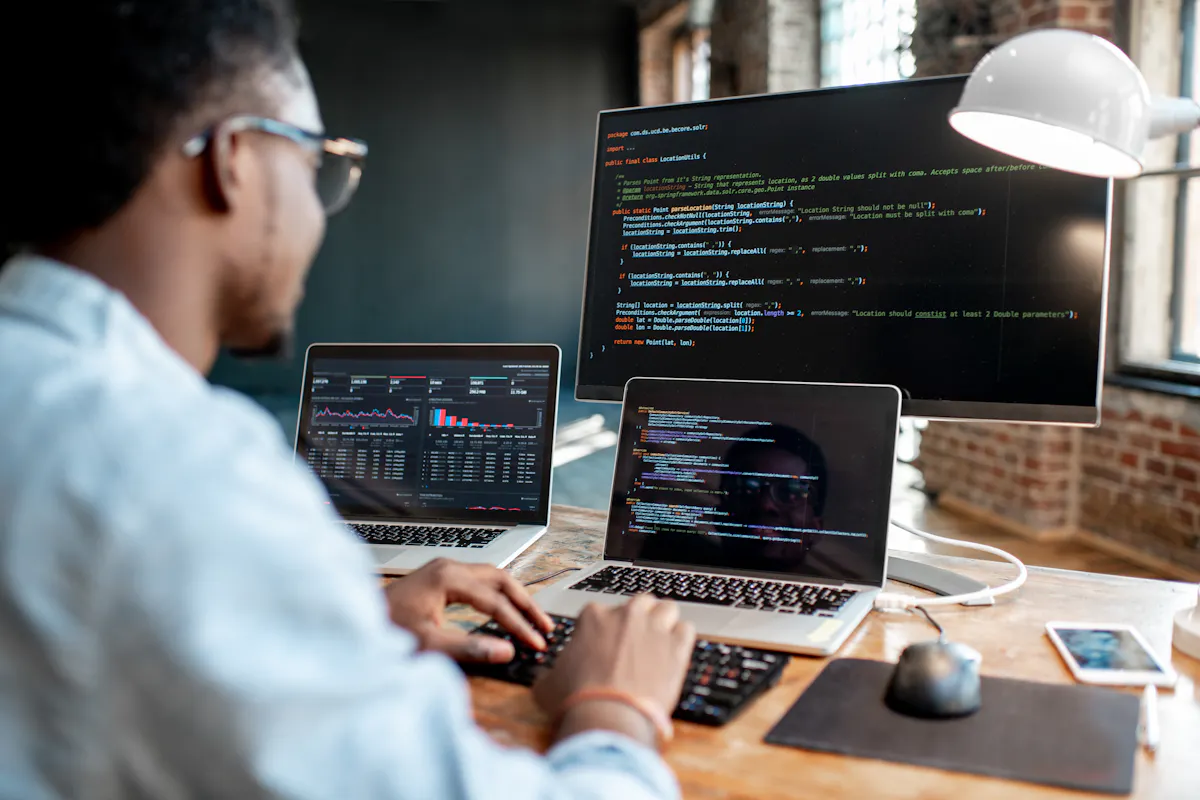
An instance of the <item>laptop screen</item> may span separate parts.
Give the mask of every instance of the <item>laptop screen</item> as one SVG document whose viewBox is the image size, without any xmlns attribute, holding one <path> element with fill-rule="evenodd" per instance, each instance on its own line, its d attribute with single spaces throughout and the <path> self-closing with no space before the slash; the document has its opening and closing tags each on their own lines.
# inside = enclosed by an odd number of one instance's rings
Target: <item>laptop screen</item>
<svg viewBox="0 0 1200 800">
<path fill-rule="evenodd" d="M 900 402 L 900 392 L 893 387 L 720 381 L 633 379 L 627 384 L 605 552 L 606 558 L 881 585 L 884 577 L 890 498 Z"/>
<path fill-rule="evenodd" d="M 297 457 L 304 459 L 324 484 L 337 511 L 346 518 L 486 524 L 544 523 L 548 519 L 550 475 L 559 373 L 559 348 L 550 345 L 313 345 L 308 351 L 296 444 Z"/>
</svg>

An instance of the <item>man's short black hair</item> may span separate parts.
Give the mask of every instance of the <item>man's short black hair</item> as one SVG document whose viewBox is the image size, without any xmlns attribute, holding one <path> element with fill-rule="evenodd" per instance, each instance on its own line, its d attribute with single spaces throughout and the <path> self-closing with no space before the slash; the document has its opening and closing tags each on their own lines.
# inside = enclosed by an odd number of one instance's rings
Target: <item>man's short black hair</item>
<svg viewBox="0 0 1200 800">
<path fill-rule="evenodd" d="M 780 449 L 804 460 L 811 475 L 816 478 L 812 503 L 812 512 L 818 517 L 823 514 L 828 491 L 827 466 L 822 449 L 809 437 L 793 427 L 782 425 L 767 425 L 750 429 L 739 435 L 740 439 L 758 439 L 767 441 L 739 441 L 734 443 L 727 452 L 724 461 L 735 470 L 754 455 L 772 449 Z"/>
<path fill-rule="evenodd" d="M 205 108 L 220 108 L 264 67 L 288 68 L 296 56 L 296 27 L 291 0 L 76 0 L 67 3 L 43 1 L 22 4 L 21 29 L 10 25 L 0 59 L 0 82 L 5 118 L 0 139 L 5 166 L 0 172 L 5 211 L 0 215 L 0 242 L 5 249 L 52 244 L 105 222 L 129 200 L 148 175 L 154 159 L 181 134 L 180 126 L 201 121 Z"/>
</svg>

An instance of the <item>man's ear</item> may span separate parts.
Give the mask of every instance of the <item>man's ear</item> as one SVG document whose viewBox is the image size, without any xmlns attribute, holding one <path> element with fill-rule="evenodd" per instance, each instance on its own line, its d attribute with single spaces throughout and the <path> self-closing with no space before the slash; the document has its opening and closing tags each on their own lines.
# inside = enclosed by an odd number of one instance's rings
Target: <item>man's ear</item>
<svg viewBox="0 0 1200 800">
<path fill-rule="evenodd" d="M 236 198 L 246 176 L 239 174 L 237 162 L 238 148 L 242 146 L 237 135 L 224 122 L 214 127 L 209 145 L 204 152 L 204 186 L 206 198 L 215 212 L 224 213 L 230 211 L 236 204 Z"/>
</svg>

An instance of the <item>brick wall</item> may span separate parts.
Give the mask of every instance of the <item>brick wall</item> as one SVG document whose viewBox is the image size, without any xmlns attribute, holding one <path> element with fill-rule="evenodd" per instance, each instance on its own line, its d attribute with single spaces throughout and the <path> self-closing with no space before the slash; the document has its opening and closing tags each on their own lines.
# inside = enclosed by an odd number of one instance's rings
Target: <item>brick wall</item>
<svg viewBox="0 0 1200 800">
<path fill-rule="evenodd" d="M 1200 402 L 1109 386 L 1104 393 L 1103 423 L 1099 429 L 1081 431 L 1080 464 L 1079 527 L 1162 560 L 1172 561 L 1193 571 L 1200 571 Z"/>
<path fill-rule="evenodd" d="M 916 465 L 921 469 L 928 488 L 948 496 L 950 505 L 958 501 L 993 516 L 1011 521 L 1023 531 L 1038 536 L 1064 535 L 1073 530 L 1074 487 L 1077 474 L 1075 432 L 1061 427 L 956 423 L 932 423 L 923 435 Z"/>
<path fill-rule="evenodd" d="M 722 0 L 717 7 L 711 32 L 711 80 L 710 95 L 714 98 L 767 92 L 768 88 L 768 57 L 769 21 L 768 0 Z"/>
<path fill-rule="evenodd" d="M 1067 27 L 1111 38 L 1115 0 L 918 0 L 917 30 L 914 34 L 913 49 L 917 64 L 917 76 L 922 77 L 969 72 L 977 61 L 995 45 L 1023 31 L 1047 27 Z"/>
</svg>

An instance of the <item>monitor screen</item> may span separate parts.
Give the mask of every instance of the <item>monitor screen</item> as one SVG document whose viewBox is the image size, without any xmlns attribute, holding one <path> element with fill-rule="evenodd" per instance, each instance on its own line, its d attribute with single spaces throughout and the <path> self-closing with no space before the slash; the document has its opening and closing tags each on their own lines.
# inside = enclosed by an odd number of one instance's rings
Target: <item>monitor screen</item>
<svg viewBox="0 0 1200 800">
<path fill-rule="evenodd" d="M 877 387 L 634 379 L 626 391 L 605 552 L 606 559 L 882 585 L 885 566 L 889 510 L 900 397 L 895 387 Z"/>
<path fill-rule="evenodd" d="M 297 456 L 306 461 L 323 483 L 339 513 L 346 518 L 415 521 L 545 522 L 548 517 L 550 475 L 560 357 L 556 346 L 492 346 L 314 345 L 309 349 L 296 445 Z"/>
<path fill-rule="evenodd" d="M 895 384 L 903 391 L 905 413 L 913 416 L 1079 423 L 1097 423 L 1105 313 L 1110 182 L 1029 165 L 987 149 L 956 133 L 946 121 L 965 80 L 954 77 L 605 112 L 600 115 L 577 390 L 580 399 L 619 400 L 625 381 L 635 375 Z"/>
</svg>

